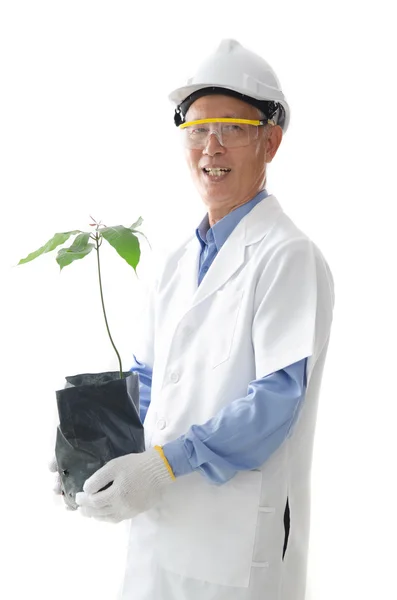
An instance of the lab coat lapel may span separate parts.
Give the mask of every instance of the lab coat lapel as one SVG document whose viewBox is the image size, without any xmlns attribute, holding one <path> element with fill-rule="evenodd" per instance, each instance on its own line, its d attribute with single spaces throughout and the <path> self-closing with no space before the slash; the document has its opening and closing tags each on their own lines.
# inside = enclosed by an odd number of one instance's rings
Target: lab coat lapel
<svg viewBox="0 0 397 600">
<path fill-rule="evenodd" d="M 225 284 L 244 263 L 245 249 L 245 229 L 240 222 L 221 248 L 208 271 L 197 289 L 193 299 L 193 306 L 198 304 L 213 294 Z"/>
<path fill-rule="evenodd" d="M 245 262 L 246 246 L 250 245 L 261 240 L 273 225 L 276 219 L 283 212 L 281 207 L 274 195 L 270 195 L 255 206 L 237 225 L 215 258 L 208 272 L 198 288 L 198 278 L 200 247 L 196 236 L 188 243 L 184 254 L 178 262 L 177 275 L 179 279 L 178 292 L 181 312 L 180 317 L 186 312 L 200 303 L 213 294 L 223 286 Z"/>
<path fill-rule="evenodd" d="M 244 229 L 237 226 L 232 235 L 234 234 L 234 242 L 230 243 L 230 237 L 226 242 L 214 260 L 208 272 L 198 288 L 199 259 L 200 253 L 200 246 L 196 237 L 190 241 L 186 248 L 185 253 L 179 261 L 177 273 L 178 281 L 178 303 L 181 309 L 180 318 L 186 312 L 200 303 L 217 290 L 229 279 L 244 262 L 245 245 L 244 242 Z"/>
</svg>

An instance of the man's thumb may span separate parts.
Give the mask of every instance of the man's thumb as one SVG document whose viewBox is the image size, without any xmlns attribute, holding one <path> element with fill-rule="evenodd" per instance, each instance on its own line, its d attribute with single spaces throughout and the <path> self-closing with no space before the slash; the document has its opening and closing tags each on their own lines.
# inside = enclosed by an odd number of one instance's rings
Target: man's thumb
<svg viewBox="0 0 397 600">
<path fill-rule="evenodd" d="M 110 464 L 106 464 L 92 475 L 90 478 L 86 480 L 83 487 L 83 491 L 88 494 L 94 494 L 109 486 L 113 482 L 114 478 L 113 468 Z"/>
</svg>

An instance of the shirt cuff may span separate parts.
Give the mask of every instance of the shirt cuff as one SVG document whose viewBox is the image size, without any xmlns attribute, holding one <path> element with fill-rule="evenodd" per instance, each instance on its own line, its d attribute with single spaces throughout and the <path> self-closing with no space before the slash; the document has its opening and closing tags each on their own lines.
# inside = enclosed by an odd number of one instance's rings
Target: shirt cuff
<svg viewBox="0 0 397 600">
<path fill-rule="evenodd" d="M 162 449 L 166 458 L 170 465 L 175 477 L 178 477 L 193 472 L 193 469 L 188 459 L 185 448 L 184 443 L 184 438 L 183 436 L 173 441 L 169 442 L 162 446 Z"/>
</svg>

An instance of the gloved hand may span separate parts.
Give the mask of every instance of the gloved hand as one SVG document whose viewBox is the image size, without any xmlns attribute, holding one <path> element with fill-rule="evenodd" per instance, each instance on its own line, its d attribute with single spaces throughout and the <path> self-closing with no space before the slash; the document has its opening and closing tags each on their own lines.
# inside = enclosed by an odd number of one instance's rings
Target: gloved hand
<svg viewBox="0 0 397 600">
<path fill-rule="evenodd" d="M 59 475 L 57 463 L 55 455 L 54 455 L 50 461 L 48 465 L 50 471 L 54 473 L 54 485 L 53 490 L 55 494 L 63 497 L 64 495 L 62 488 L 60 475 Z M 72 510 L 72 509 L 65 501 L 65 508 L 68 510 Z"/>
<path fill-rule="evenodd" d="M 93 517 L 99 520 L 117 523 L 125 519 L 132 518 L 138 514 L 152 508 L 160 499 L 162 490 L 174 481 L 175 477 L 169 464 L 160 446 L 156 446 L 141 453 L 125 455 L 111 460 L 88 479 L 83 486 L 84 491 L 76 494 L 76 502 L 81 508 L 81 512 L 84 516 Z M 104 491 L 98 491 L 105 487 Z"/>
<path fill-rule="evenodd" d="M 55 473 L 54 478 L 54 485 L 53 490 L 56 495 L 62 495 L 61 480 L 58 471 L 57 463 L 55 455 L 54 455 L 50 461 L 48 465 L 49 470 L 54 473 Z"/>
</svg>

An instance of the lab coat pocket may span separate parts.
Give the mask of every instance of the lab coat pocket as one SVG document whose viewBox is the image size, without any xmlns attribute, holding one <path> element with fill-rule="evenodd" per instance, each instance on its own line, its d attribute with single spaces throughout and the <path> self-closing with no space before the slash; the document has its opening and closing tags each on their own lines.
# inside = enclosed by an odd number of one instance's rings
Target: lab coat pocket
<svg viewBox="0 0 397 600">
<path fill-rule="evenodd" d="M 231 481 L 219 486 L 211 484 L 201 475 L 196 473 L 177 479 L 175 483 L 167 489 L 159 509 L 158 532 L 156 539 L 156 554 L 159 565 L 163 568 L 180 576 L 231 587 L 248 587 L 254 548 L 262 475 L 260 471 L 246 471 L 238 473 Z"/>
<path fill-rule="evenodd" d="M 240 289 L 226 290 L 219 290 L 216 294 L 213 324 L 213 338 L 211 341 L 211 352 L 210 350 L 211 365 L 213 369 L 228 360 L 231 354 L 232 346 L 238 318 L 244 293 L 244 290 Z"/>
</svg>

